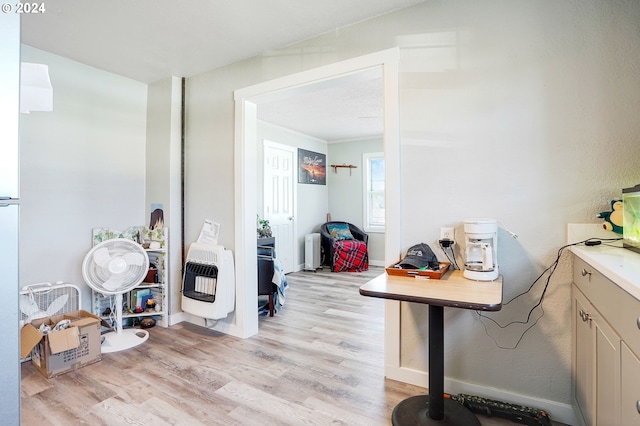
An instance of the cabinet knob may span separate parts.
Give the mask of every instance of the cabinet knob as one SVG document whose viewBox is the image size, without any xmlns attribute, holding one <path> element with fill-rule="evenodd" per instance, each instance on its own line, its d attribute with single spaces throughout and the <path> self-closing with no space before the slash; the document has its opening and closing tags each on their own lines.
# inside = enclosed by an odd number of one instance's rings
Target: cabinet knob
<svg viewBox="0 0 640 426">
<path fill-rule="evenodd" d="M 638 328 L 640 328 L 640 317 L 638 317 L 636 321 Z"/>
<path fill-rule="evenodd" d="M 584 278 L 584 276 L 591 275 L 591 272 L 590 272 L 583 268 L 581 271 L 581 274 Z"/>
<path fill-rule="evenodd" d="M 636 408 L 639 413 L 640 413 L 640 401 L 639 399 L 636 403 Z"/>
<path fill-rule="evenodd" d="M 591 320 L 590 314 L 581 309 L 579 312 L 579 314 L 583 322 L 587 322 L 587 321 Z"/>
</svg>

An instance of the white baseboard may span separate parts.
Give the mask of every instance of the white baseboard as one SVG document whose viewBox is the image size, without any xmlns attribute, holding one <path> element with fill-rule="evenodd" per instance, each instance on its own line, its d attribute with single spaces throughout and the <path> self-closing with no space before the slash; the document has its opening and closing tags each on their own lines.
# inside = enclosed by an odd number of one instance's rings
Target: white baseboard
<svg viewBox="0 0 640 426">
<path fill-rule="evenodd" d="M 515 404 L 542 409 L 548 413 L 552 421 L 560 422 L 569 425 L 577 425 L 579 424 L 575 410 L 572 405 L 526 395 L 519 394 L 500 389 L 473 384 L 445 378 L 444 388 L 447 393 L 456 394 L 462 393 Z M 399 368 L 387 365 L 385 368 L 385 376 L 390 379 L 412 384 L 418 386 L 428 388 L 428 373 L 406 368 Z"/>
<path fill-rule="evenodd" d="M 226 334 L 241 338 L 246 338 L 247 336 L 242 335 L 241 330 L 234 324 L 230 322 L 231 318 L 225 318 L 218 320 L 209 320 L 192 315 L 184 312 L 180 312 L 169 316 L 169 325 L 173 325 L 182 322 L 187 322 Z"/>
<path fill-rule="evenodd" d="M 181 313 L 173 314 L 169 315 L 168 324 L 169 326 L 174 325 L 187 320 L 186 317 L 187 314 L 183 313 L 185 312 L 179 312 Z"/>
</svg>

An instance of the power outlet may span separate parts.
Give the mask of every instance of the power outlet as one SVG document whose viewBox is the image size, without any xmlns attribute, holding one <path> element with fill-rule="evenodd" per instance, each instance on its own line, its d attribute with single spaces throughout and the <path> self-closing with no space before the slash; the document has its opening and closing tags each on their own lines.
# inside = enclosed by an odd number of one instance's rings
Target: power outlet
<svg viewBox="0 0 640 426">
<path fill-rule="evenodd" d="M 443 240 L 449 240 L 454 241 L 454 228 L 450 227 L 441 227 L 440 234 L 440 239 Z"/>
</svg>

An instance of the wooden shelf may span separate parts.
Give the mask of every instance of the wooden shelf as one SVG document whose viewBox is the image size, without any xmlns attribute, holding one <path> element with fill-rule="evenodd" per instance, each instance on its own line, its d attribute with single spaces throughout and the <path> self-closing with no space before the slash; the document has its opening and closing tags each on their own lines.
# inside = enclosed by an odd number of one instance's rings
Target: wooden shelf
<svg viewBox="0 0 640 426">
<path fill-rule="evenodd" d="M 351 169 L 357 168 L 357 166 L 353 165 L 345 165 L 347 164 L 337 165 L 333 164 L 329 166 L 334 168 L 334 173 L 337 173 L 337 169 L 340 168 L 348 168 L 351 176 Z"/>
</svg>

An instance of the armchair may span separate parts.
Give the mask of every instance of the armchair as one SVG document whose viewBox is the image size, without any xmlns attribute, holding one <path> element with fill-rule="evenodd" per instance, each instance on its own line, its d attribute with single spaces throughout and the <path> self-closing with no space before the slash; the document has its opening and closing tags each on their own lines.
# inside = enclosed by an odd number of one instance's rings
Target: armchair
<svg viewBox="0 0 640 426">
<path fill-rule="evenodd" d="M 331 221 L 322 225 L 320 230 L 321 236 L 321 243 L 324 255 L 323 264 L 331 266 L 331 271 L 335 272 L 346 271 L 354 272 L 368 270 L 368 235 L 353 224 L 347 222 Z"/>
</svg>

